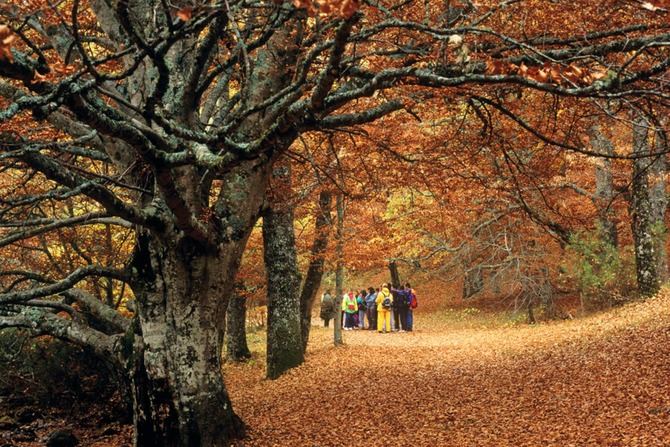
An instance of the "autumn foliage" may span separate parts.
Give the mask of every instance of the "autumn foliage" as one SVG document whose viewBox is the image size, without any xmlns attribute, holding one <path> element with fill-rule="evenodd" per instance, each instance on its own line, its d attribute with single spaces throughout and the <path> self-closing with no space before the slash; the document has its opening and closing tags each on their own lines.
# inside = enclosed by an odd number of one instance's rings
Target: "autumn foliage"
<svg viewBox="0 0 670 447">
<path fill-rule="evenodd" d="M 248 445 L 363 445 L 568 445 L 664 445 L 668 440 L 667 383 L 667 290 L 643 303 L 625 303 L 656 294 L 669 276 L 667 253 L 667 179 L 670 22 L 668 1 L 606 0 L 601 2 L 364 0 L 158 1 L 33 0 L 0 4 L 0 329 L 87 346 L 124 379 L 134 415 L 135 445 L 230 445 L 246 433 L 237 411 L 248 424 Z M 319 292 L 336 286 L 350 289 L 386 283 L 389 265 L 398 267 L 403 280 L 416 280 L 420 303 L 417 335 L 381 337 L 353 331 L 342 349 L 328 348 L 330 333 L 310 327 L 310 312 L 317 313 Z M 266 345 L 257 342 L 249 365 L 221 367 L 226 317 L 256 330 L 267 322 Z M 510 320 L 493 328 L 459 329 L 445 312 L 495 310 Z M 227 315 L 230 298 L 246 298 L 248 321 Z M 257 380 L 265 365 L 273 379 L 302 361 L 307 346 L 307 364 L 270 383 Z M 504 327 L 509 321 L 539 324 L 532 327 Z M 257 360 L 265 348 L 267 365 Z"/>
</svg>

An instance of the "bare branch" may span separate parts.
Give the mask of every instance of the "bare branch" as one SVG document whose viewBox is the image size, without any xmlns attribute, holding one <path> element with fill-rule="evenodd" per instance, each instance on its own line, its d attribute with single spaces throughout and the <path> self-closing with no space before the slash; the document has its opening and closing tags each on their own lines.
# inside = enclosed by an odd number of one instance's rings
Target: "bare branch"
<svg viewBox="0 0 670 447">
<path fill-rule="evenodd" d="M 13 304 L 25 302 L 30 300 L 59 294 L 70 289 L 83 280 L 92 276 L 101 277 L 108 277 L 127 282 L 129 279 L 127 273 L 115 269 L 93 265 L 82 267 L 77 269 L 65 278 L 47 285 L 25 290 L 0 294 L 0 304 Z"/>
</svg>

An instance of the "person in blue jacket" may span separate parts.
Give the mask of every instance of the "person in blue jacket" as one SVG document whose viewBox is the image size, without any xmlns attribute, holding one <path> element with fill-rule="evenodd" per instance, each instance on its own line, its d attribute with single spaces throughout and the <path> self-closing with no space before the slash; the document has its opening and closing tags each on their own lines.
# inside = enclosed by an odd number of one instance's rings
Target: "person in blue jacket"
<svg viewBox="0 0 670 447">
<path fill-rule="evenodd" d="M 409 299 L 409 294 L 404 285 L 400 285 L 398 289 L 392 288 L 393 300 L 393 308 L 394 312 L 393 317 L 396 331 L 404 332 L 408 330 L 408 321 Z"/>
</svg>

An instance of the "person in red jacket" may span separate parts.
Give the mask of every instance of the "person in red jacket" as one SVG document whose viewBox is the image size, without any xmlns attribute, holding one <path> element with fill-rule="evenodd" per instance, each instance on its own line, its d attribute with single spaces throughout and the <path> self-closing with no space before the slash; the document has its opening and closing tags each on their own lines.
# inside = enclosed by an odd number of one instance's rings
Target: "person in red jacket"
<svg viewBox="0 0 670 447">
<path fill-rule="evenodd" d="M 416 309 L 418 304 L 416 294 L 414 290 L 409 283 L 405 283 L 405 290 L 407 291 L 409 299 L 409 306 L 407 314 L 407 331 L 413 331 L 413 313 L 414 309 Z"/>
</svg>

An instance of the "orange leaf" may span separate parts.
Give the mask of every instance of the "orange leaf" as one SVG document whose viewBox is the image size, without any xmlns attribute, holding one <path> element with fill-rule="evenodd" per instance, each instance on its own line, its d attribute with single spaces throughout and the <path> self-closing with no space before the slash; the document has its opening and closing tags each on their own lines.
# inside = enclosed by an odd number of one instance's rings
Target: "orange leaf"
<svg viewBox="0 0 670 447">
<path fill-rule="evenodd" d="M 10 28 L 6 25 L 0 25 L 0 60 L 12 61 L 13 57 L 10 48 L 12 43 L 15 39 L 16 36 L 12 34 Z"/>
<path fill-rule="evenodd" d="M 176 14 L 179 19 L 185 22 L 189 21 L 192 17 L 192 15 L 193 11 L 191 7 L 185 7 L 178 10 Z"/>
</svg>

